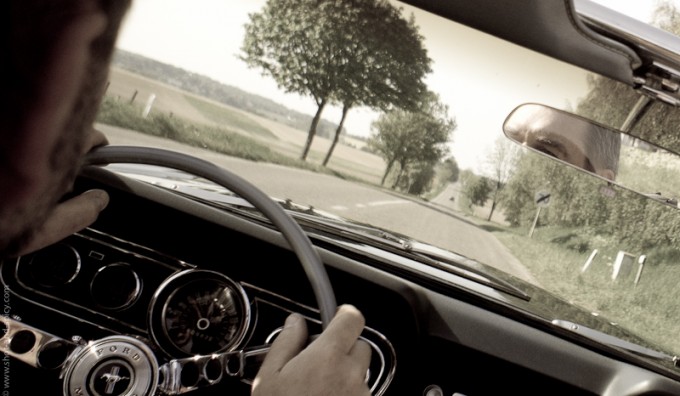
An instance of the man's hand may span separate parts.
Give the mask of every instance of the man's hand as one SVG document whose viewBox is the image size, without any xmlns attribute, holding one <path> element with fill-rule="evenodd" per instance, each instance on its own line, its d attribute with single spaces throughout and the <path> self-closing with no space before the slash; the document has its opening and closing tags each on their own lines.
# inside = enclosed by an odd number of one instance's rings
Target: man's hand
<svg viewBox="0 0 680 396">
<path fill-rule="evenodd" d="M 15 255 L 22 255 L 27 254 L 52 244 L 92 224 L 97 218 L 99 214 L 107 205 L 109 201 L 109 195 L 104 190 L 91 190 L 60 203 L 50 212 L 46 220 L 27 243 Z M 108 144 L 108 140 L 102 132 L 93 129 L 88 136 L 81 154 L 83 155 L 97 147 Z"/>
<path fill-rule="evenodd" d="M 105 208 L 109 201 L 108 194 L 102 190 L 91 190 L 57 205 L 43 224 L 36 232 L 31 239 L 28 244 L 24 245 L 17 255 L 22 255 L 30 253 L 57 242 L 62 239 L 88 226 L 94 222 L 101 211 Z"/>
<path fill-rule="evenodd" d="M 285 326 L 272 345 L 271 349 L 264 361 L 253 384 L 252 396 L 314 396 L 318 395 L 331 396 L 349 395 L 354 396 L 369 396 L 370 392 L 365 381 L 370 362 L 371 350 L 368 344 L 358 339 L 365 325 L 363 316 L 354 306 L 342 305 L 329 325 L 321 335 L 305 348 L 308 338 L 306 323 L 300 315 L 292 314 L 286 321 Z"/>
</svg>

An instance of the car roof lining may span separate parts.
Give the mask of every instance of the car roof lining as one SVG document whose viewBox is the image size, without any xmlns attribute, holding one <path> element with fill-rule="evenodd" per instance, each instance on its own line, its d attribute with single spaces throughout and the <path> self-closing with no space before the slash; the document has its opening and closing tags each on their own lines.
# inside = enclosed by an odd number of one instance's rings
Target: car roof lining
<svg viewBox="0 0 680 396">
<path fill-rule="evenodd" d="M 630 85 L 634 85 L 634 70 L 642 65 L 641 59 L 632 49 L 593 30 L 584 24 L 578 15 L 571 0 L 524 0 L 520 1 L 498 0 L 457 1 L 427 0 L 403 0 L 402 2 L 533 50 L 546 55 Z"/>
</svg>

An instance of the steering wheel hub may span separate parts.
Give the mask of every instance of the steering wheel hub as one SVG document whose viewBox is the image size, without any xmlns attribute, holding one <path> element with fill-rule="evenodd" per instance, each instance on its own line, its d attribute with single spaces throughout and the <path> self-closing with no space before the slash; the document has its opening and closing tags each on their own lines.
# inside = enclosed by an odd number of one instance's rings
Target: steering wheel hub
<svg viewBox="0 0 680 396">
<path fill-rule="evenodd" d="M 107 396 L 130 395 L 147 395 L 154 394 L 158 383 L 158 364 L 151 350 L 142 342 L 133 338 L 125 336 L 112 336 L 95 341 L 81 347 L 73 353 L 63 372 L 63 395 L 78 396 Z"/>
</svg>

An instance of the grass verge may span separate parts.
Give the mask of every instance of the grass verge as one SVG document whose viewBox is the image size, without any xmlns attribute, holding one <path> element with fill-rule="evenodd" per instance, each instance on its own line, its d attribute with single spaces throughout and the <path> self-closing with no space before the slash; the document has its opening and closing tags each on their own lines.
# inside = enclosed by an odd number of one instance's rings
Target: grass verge
<svg viewBox="0 0 680 396">
<path fill-rule="evenodd" d="M 649 252 L 638 285 L 633 282 L 638 267 L 636 262 L 632 275 L 623 279 L 612 279 L 614 261 L 619 250 L 624 250 L 601 237 L 585 235 L 582 230 L 539 228 L 531 239 L 526 230 L 497 227 L 494 234 L 530 271 L 540 284 L 549 291 L 561 296 L 565 296 L 568 301 L 604 316 L 608 319 L 638 334 L 646 335 L 668 351 L 680 351 L 680 340 L 675 329 L 680 315 L 680 300 L 676 295 L 677 284 L 675 280 L 680 279 L 680 267 L 674 257 L 660 250 Z M 594 249 L 599 251 L 586 271 L 582 272 L 583 267 Z"/>
</svg>

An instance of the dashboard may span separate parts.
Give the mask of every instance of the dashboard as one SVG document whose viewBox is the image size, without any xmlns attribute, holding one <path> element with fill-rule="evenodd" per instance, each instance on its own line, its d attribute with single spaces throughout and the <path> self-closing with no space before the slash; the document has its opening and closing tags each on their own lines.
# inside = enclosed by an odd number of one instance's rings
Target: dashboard
<svg viewBox="0 0 680 396">
<path fill-rule="evenodd" d="M 311 335 L 321 331 L 319 312 L 311 287 L 296 255 L 291 251 L 282 235 L 265 221 L 236 215 L 154 186 L 93 167 L 78 178 L 74 192 L 103 187 L 111 196 L 110 204 L 93 226 L 31 255 L 3 262 L 0 272 L 4 289 L 4 335 L 0 343 L 7 356 L 3 359 L 9 389 L 16 389 L 21 394 L 133 394 L 130 388 L 146 377 L 165 385 L 172 380 L 182 385 L 175 391 L 193 394 L 247 395 L 267 344 L 275 338 L 288 314 L 295 311 L 306 317 Z M 363 337 L 374 350 L 367 379 L 374 395 L 483 395 L 507 393 L 566 395 L 680 394 L 678 383 L 652 371 L 546 331 L 538 322 L 512 315 L 491 297 L 500 293 L 457 277 L 415 271 L 418 265 L 360 244 L 341 241 L 321 233 L 309 234 L 328 272 L 338 302 L 356 305 L 367 319 Z M 181 378 L 168 378 L 170 364 L 182 366 Z M 146 367 L 119 354 L 149 357 Z M 82 364 L 71 364 L 75 356 L 81 358 Z"/>
</svg>

